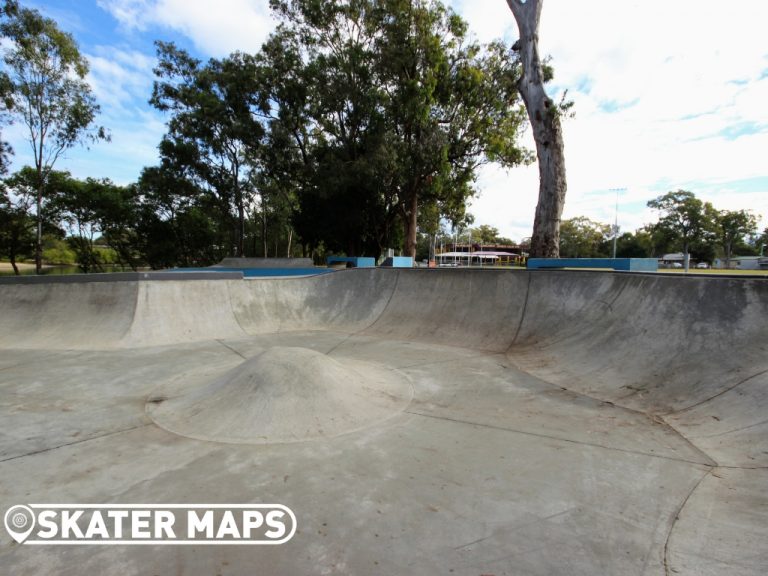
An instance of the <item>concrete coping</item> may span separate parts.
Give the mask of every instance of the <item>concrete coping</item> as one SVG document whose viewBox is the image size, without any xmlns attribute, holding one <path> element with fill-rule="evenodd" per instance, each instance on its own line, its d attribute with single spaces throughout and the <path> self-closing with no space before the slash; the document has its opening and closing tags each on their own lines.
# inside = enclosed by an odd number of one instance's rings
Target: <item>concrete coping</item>
<svg viewBox="0 0 768 576">
<path fill-rule="evenodd" d="M 155 281 L 206 280 L 240 280 L 244 278 L 243 272 L 186 272 L 153 271 L 149 272 L 132 272 L 60 275 L 35 275 L 13 276 L 0 278 L 0 285 L 51 284 L 85 283 L 124 282 Z"/>
</svg>

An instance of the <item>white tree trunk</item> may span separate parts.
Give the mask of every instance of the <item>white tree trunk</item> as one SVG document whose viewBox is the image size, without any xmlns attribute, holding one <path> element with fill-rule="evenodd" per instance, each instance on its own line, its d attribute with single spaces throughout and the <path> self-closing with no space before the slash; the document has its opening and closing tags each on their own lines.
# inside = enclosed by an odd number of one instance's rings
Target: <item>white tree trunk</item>
<svg viewBox="0 0 768 576">
<path fill-rule="evenodd" d="M 538 48 L 538 30 L 543 0 L 506 0 L 518 25 L 520 39 L 515 45 L 521 56 L 523 74 L 518 83 L 518 89 L 525 103 L 536 146 L 540 180 L 539 196 L 534 221 L 530 253 L 531 257 L 559 257 L 559 229 L 567 188 L 563 140 L 559 114 L 556 106 L 546 94 Z"/>
</svg>

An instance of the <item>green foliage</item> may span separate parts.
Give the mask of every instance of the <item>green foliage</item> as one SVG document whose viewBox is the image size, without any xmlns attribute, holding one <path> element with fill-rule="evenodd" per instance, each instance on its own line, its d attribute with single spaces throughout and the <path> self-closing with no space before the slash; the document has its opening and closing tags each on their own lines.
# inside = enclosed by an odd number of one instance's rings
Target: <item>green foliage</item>
<svg viewBox="0 0 768 576">
<path fill-rule="evenodd" d="M 318 3 L 311 0 L 272 1 L 272 6 L 284 23 L 265 45 L 261 57 L 271 101 L 278 105 L 269 128 L 285 135 L 283 151 L 302 165 L 294 184 L 299 193 L 296 226 L 305 243 L 353 252 L 378 254 L 404 234 L 407 254 L 415 248 L 417 226 L 433 229 L 442 216 L 458 223 L 465 218 L 465 200 L 472 195 L 476 168 L 488 160 L 512 166 L 531 159 L 515 142 L 525 115 L 517 94 L 518 63 L 502 44 L 483 46 L 468 40 L 466 22 L 440 3 L 399 0 Z"/>
<path fill-rule="evenodd" d="M 81 142 L 108 137 L 103 128 L 92 126 L 99 108 L 85 79 L 88 72 L 88 64 L 71 35 L 59 29 L 55 21 L 45 17 L 34 9 L 18 8 L 9 13 L 0 26 L 0 32 L 8 42 L 3 57 L 8 85 L 6 95 L 11 113 L 22 121 L 29 130 L 30 143 L 35 155 L 35 166 L 47 173 L 63 151 Z"/>
<path fill-rule="evenodd" d="M 44 233 L 49 235 L 47 242 L 43 244 L 43 258 L 50 262 L 71 264 L 76 262 L 84 272 L 103 270 L 103 264 L 117 264 L 135 269 L 139 260 L 136 248 L 136 213 L 138 201 L 133 187 L 126 188 L 115 185 L 108 180 L 87 179 L 83 181 L 72 178 L 68 172 L 50 171 L 45 184 L 44 194 L 49 200 L 45 205 L 42 215 Z M 18 253 L 28 256 L 35 243 L 34 233 L 35 223 L 31 210 L 35 203 L 37 176 L 35 168 L 25 167 L 3 181 L 7 198 L 12 195 L 16 200 L 14 206 L 24 227 L 27 249 Z M 57 237 L 63 237 L 62 227 L 69 233 L 66 243 L 52 241 Z M 103 246 L 96 247 L 96 238 L 101 238 Z"/>
<path fill-rule="evenodd" d="M 36 245 L 36 229 L 37 219 L 35 210 L 37 191 L 37 174 L 34 168 L 25 167 L 2 181 L 2 195 L 0 195 L 0 254 L 14 263 L 18 260 L 34 257 Z M 57 224 L 50 211 L 46 206 L 41 215 L 41 228 L 43 233 L 58 232 Z M 64 173 L 54 171 L 50 174 L 48 183 L 44 191 L 45 195 L 49 194 L 51 184 L 60 181 Z"/>
<path fill-rule="evenodd" d="M 768 227 L 763 230 L 763 231 L 760 235 L 756 235 L 753 237 L 752 244 L 755 248 L 757 253 L 761 255 L 765 254 L 766 250 L 766 247 L 768 247 Z"/>
<path fill-rule="evenodd" d="M 99 108 L 85 79 L 88 71 L 88 64 L 71 35 L 59 29 L 55 21 L 42 16 L 37 10 L 19 7 L 14 1 L 5 4 L 0 34 L 5 40 L 3 58 L 2 97 L 12 117 L 21 121 L 27 129 L 34 160 L 37 216 L 43 218 L 43 193 L 54 165 L 63 152 L 76 145 L 109 137 L 104 128 L 93 126 Z M 39 266 L 40 258 L 42 223 L 39 222 L 36 251 Z"/>
<path fill-rule="evenodd" d="M 134 192 L 141 202 L 136 209 L 136 249 L 146 263 L 154 269 L 178 266 L 206 266 L 217 262 L 223 257 L 231 254 L 229 243 L 221 245 L 221 238 L 227 238 L 226 230 L 222 233 L 214 199 L 197 185 L 183 178 L 181 174 L 167 166 L 144 169 Z"/>
<path fill-rule="evenodd" d="M 611 229 L 610 225 L 595 222 L 583 216 L 562 221 L 560 229 L 560 256 L 566 258 L 577 258 L 604 257 L 608 256 L 607 242 L 610 237 Z"/>
<path fill-rule="evenodd" d="M 719 242 L 723 248 L 726 262 L 727 269 L 735 247 L 740 245 L 744 247 L 747 236 L 754 234 L 757 230 L 757 219 L 754 214 L 747 210 L 732 211 L 725 210 L 715 213 L 715 229 Z"/>
<path fill-rule="evenodd" d="M 628 232 L 621 235 L 617 238 L 617 243 L 616 256 L 620 258 L 647 258 L 653 256 L 654 247 L 653 240 L 650 233 L 642 229 L 632 233 Z"/>
<path fill-rule="evenodd" d="M 14 195 L 13 200 L 4 182 L 0 193 L 0 258 L 9 260 L 18 275 L 18 270 L 15 266 L 17 260 L 27 257 L 32 253 L 34 242 L 34 221 L 29 212 L 29 197 L 22 195 Z"/>
<path fill-rule="evenodd" d="M 659 212 L 660 218 L 654 227 L 660 233 L 674 240 L 682 250 L 684 254 L 690 254 L 693 246 L 700 248 L 711 241 L 715 232 L 715 224 L 716 212 L 710 203 L 705 203 L 700 200 L 691 192 L 677 189 L 648 202 L 648 206 Z"/>
<path fill-rule="evenodd" d="M 49 194 L 50 200 L 48 206 L 49 213 L 64 224 L 70 235 L 67 239 L 68 246 L 75 253 L 77 264 L 84 273 L 95 271 L 103 271 L 102 262 L 94 246 L 94 239 L 98 231 L 98 214 L 101 206 L 101 187 L 97 181 L 90 179 L 84 182 L 71 178 L 68 173 L 64 173 L 57 180 L 55 187 Z M 52 186 L 50 178 L 47 185 Z"/>
<path fill-rule="evenodd" d="M 44 236 L 43 241 L 43 260 L 48 263 L 52 264 L 67 265 L 73 265 L 77 264 L 77 254 L 66 240 L 48 236 Z"/>
<path fill-rule="evenodd" d="M 157 42 L 158 63 L 154 71 L 157 77 L 150 101 L 157 109 L 171 114 L 167 134 L 159 146 L 163 163 L 184 178 L 190 180 L 211 198 L 211 204 L 218 214 L 219 221 L 229 237 L 225 242 L 234 247 L 234 255 L 244 256 L 246 212 L 254 194 L 252 173 L 258 161 L 265 132 L 259 117 L 264 104 L 258 86 L 258 77 L 255 57 L 237 52 L 222 60 L 212 59 L 204 65 L 171 43 Z"/>
<path fill-rule="evenodd" d="M 470 229 L 472 241 L 476 243 L 491 244 L 500 243 L 500 237 L 498 229 L 485 224 L 475 228 Z"/>
</svg>

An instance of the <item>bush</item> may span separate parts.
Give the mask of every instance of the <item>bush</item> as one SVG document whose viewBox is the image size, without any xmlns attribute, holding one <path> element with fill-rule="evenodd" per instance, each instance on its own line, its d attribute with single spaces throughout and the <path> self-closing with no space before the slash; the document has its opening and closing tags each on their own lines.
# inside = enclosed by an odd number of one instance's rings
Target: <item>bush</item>
<svg viewBox="0 0 768 576">
<path fill-rule="evenodd" d="M 46 263 L 51 264 L 76 265 L 76 254 L 69 246 L 66 241 L 53 238 L 45 238 L 42 256 L 42 260 Z"/>
</svg>

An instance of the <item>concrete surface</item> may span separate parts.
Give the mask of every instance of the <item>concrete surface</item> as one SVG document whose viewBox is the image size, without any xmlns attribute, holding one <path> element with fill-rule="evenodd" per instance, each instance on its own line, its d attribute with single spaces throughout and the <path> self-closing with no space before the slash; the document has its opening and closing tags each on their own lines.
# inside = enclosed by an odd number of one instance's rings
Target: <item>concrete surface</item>
<svg viewBox="0 0 768 576">
<path fill-rule="evenodd" d="M 0 284 L 0 511 L 28 502 L 278 502 L 295 511 L 299 530 L 289 543 L 278 546 L 28 546 L 15 544 L 0 528 L 0 572 L 10 574 L 568 574 L 765 574 L 768 563 L 768 280 L 759 278 L 712 278 L 576 271 L 404 270 L 357 269 L 304 279 L 127 280 L 116 282 Z"/>
</svg>

